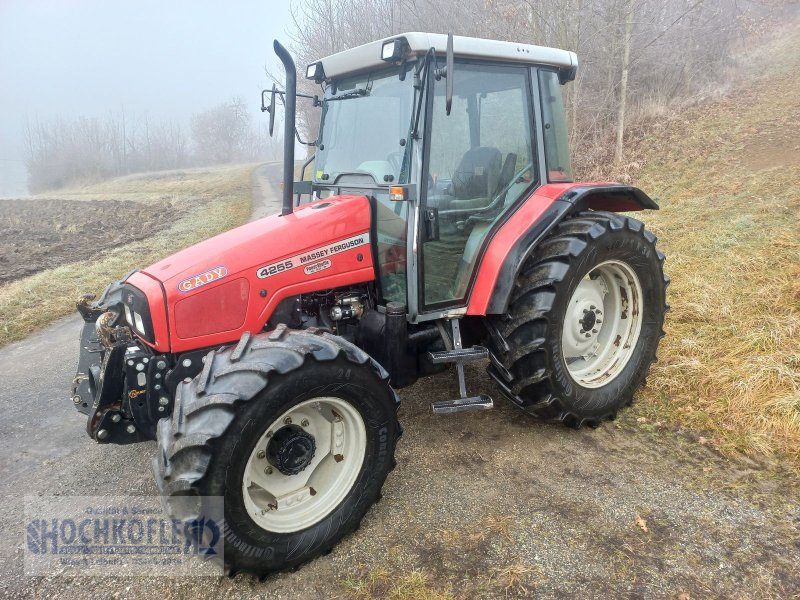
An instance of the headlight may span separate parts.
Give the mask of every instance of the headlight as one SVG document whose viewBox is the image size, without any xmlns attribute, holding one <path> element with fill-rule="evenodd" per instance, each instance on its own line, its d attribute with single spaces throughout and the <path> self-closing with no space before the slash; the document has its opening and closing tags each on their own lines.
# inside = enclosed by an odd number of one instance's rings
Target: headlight
<svg viewBox="0 0 800 600">
<path fill-rule="evenodd" d="M 408 44 L 406 39 L 401 37 L 384 42 L 381 49 L 381 59 L 384 61 L 395 63 L 402 61 L 408 49 Z"/>
<path fill-rule="evenodd" d="M 153 342 L 153 331 L 148 300 L 144 293 L 140 290 L 129 284 L 123 284 L 122 301 L 127 324 L 138 334 L 147 341 Z"/>
<path fill-rule="evenodd" d="M 311 79 L 315 81 L 315 83 L 322 83 L 325 79 L 325 75 L 323 66 L 322 62 L 317 62 L 311 64 L 307 66 L 307 71 L 306 75 L 307 79 Z"/>
<path fill-rule="evenodd" d="M 143 321 L 142 317 L 139 313 L 135 312 L 134 315 L 134 326 L 137 331 L 141 334 L 146 337 L 147 333 Z"/>
</svg>

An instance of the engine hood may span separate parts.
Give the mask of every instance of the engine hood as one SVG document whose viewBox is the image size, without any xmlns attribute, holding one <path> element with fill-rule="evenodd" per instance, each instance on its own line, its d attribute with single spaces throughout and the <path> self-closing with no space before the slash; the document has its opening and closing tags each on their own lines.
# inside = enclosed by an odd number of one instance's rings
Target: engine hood
<svg viewBox="0 0 800 600">
<path fill-rule="evenodd" d="M 332 241 L 339 235 L 352 231 L 355 223 L 365 230 L 369 228 L 369 209 L 363 196 L 340 196 L 304 205 L 287 216 L 273 215 L 246 224 L 193 245 L 145 268 L 143 272 L 164 284 L 171 283 L 177 284 L 185 278 L 199 275 L 218 266 L 226 266 L 229 276 L 244 269 L 257 267 L 260 263 L 305 250 L 316 244 Z"/>
<path fill-rule="evenodd" d="M 259 332 L 281 298 L 305 292 L 325 289 L 375 279 L 370 244 L 370 204 L 365 196 L 338 196 L 304 205 L 287 216 L 274 215 L 257 220 L 194 245 L 143 269 L 128 281 L 135 285 L 145 276 L 161 285 L 161 306 L 166 299 L 170 350 L 176 352 L 211 346 L 236 340 L 244 331 Z"/>
</svg>

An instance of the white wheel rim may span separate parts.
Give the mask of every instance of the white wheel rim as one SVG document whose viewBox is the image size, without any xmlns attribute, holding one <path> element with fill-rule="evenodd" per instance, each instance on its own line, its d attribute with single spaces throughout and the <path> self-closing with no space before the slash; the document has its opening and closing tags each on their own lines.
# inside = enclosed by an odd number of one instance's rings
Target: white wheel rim
<svg viewBox="0 0 800 600">
<path fill-rule="evenodd" d="M 578 285 L 568 304 L 562 330 L 562 352 L 569 374 L 576 383 L 587 388 L 598 388 L 608 384 L 620 374 L 633 354 L 640 334 L 642 321 L 642 292 L 640 283 L 634 271 L 626 263 L 610 260 L 595 266 Z"/>
<path fill-rule="evenodd" d="M 257 525 L 270 532 L 287 533 L 303 530 L 322 520 L 338 506 L 352 488 L 360 471 L 365 457 L 367 436 L 364 421 L 357 409 L 343 399 L 332 397 L 319 397 L 302 402 L 283 413 L 266 429 L 251 452 L 242 483 L 245 508 Z M 289 476 L 279 471 L 267 458 L 267 448 L 274 433 L 289 424 L 294 424 L 314 438 L 316 448 L 312 459 L 302 471 Z"/>
</svg>

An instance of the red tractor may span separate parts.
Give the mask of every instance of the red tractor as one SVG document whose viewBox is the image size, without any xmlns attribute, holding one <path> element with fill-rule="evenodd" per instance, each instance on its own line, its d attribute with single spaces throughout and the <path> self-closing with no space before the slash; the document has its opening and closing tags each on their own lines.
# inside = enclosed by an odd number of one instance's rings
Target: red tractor
<svg viewBox="0 0 800 600">
<path fill-rule="evenodd" d="M 262 575 L 295 567 L 322 553 L 359 526 L 393 467 L 395 446 L 401 433 L 396 390 L 454 364 L 461 397 L 432 402 L 436 414 L 492 408 L 491 397 L 467 395 L 463 364 L 488 358 L 488 371 L 501 395 L 532 416 L 577 427 L 613 418 L 643 382 L 663 333 L 666 279 L 655 236 L 639 221 L 617 213 L 659 208 L 642 190 L 624 184 L 573 182 L 561 88 L 575 77 L 577 58 L 573 52 L 524 44 L 411 32 L 343 51 L 308 65 L 307 76 L 323 88 L 311 101 L 322 109 L 311 181 L 293 183 L 296 97 L 295 64 L 277 40 L 274 47 L 286 70 L 285 90 L 272 89 L 268 109 L 273 127 L 277 96 L 286 105 L 283 210 L 193 246 L 108 286 L 100 299 L 86 298 L 77 306 L 85 321 L 72 402 L 88 416 L 87 434 L 101 444 L 159 440 L 152 468 L 169 513 L 183 519 L 202 510 L 204 497 L 224 497 L 224 561 L 229 573 L 246 571 Z"/>
</svg>

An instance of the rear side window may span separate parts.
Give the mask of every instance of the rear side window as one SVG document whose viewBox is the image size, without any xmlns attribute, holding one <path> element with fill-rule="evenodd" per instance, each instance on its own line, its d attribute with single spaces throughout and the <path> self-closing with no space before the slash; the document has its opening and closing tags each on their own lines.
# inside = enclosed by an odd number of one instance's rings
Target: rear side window
<svg viewBox="0 0 800 600">
<path fill-rule="evenodd" d="M 542 109 L 543 129 L 543 138 L 548 176 L 548 180 L 552 182 L 569 182 L 574 181 L 570 159 L 568 132 L 562 94 L 558 75 L 555 71 L 539 70 L 539 79 Z"/>
</svg>

